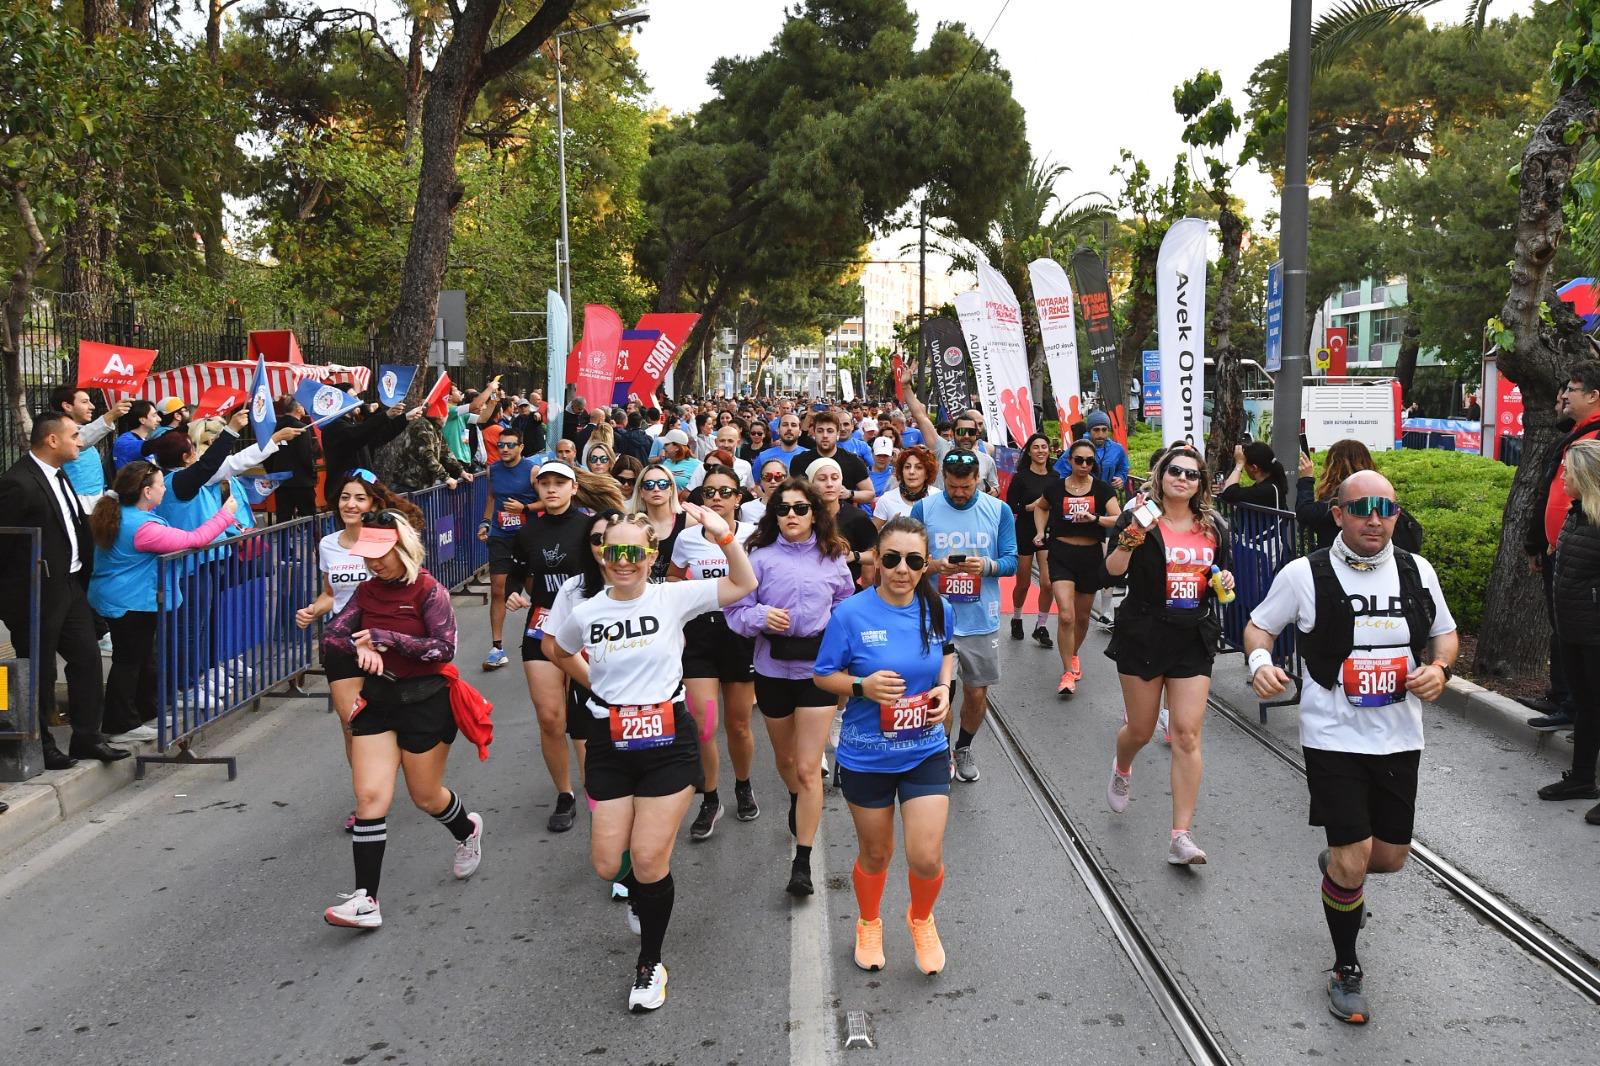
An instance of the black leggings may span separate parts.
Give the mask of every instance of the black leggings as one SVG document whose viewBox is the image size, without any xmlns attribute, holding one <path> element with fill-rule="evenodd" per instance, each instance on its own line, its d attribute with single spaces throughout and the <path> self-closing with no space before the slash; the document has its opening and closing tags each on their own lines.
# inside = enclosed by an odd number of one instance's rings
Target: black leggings
<svg viewBox="0 0 1600 1066">
<path fill-rule="evenodd" d="M 156 717 L 156 671 L 155 648 L 158 621 L 156 613 L 130 611 L 120 617 L 108 620 L 113 648 L 111 665 L 105 688 L 103 732 L 111 735 L 127 732 Z"/>
<path fill-rule="evenodd" d="M 1595 780 L 1597 759 L 1600 755 L 1600 657 L 1593 646 L 1563 642 L 1560 649 L 1573 715 L 1573 750 L 1572 779 L 1591 782 Z"/>
</svg>

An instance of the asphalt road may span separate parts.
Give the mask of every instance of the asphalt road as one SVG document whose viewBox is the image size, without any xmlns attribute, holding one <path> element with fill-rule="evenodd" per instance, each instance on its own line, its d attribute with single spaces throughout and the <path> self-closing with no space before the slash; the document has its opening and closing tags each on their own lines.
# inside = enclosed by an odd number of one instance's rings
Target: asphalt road
<svg viewBox="0 0 1600 1066">
<path fill-rule="evenodd" d="M 624 1011 L 636 941 L 587 862 L 587 818 L 561 837 L 544 830 L 551 802 L 520 670 L 477 674 L 486 628 L 482 605 L 458 598 L 467 670 L 496 702 L 497 741 L 487 764 L 458 743 L 448 781 L 486 820 L 484 865 L 468 883 L 451 878 L 449 834 L 403 801 L 390 813 L 382 930 L 364 935 L 325 926 L 320 911 L 350 886 L 349 840 L 338 827 L 351 802 L 337 726 L 319 700 L 285 701 L 230 723 L 209 743 L 241 757 L 237 782 L 215 767 L 161 770 L 0 862 L 0 1028 L 14 1063 L 450 1063 L 807 1064 L 870 1058 L 894 1062 L 1179 1062 L 1183 1052 L 992 736 L 978 739 L 982 780 L 954 786 L 945 889 L 936 914 L 950 960 L 945 974 L 929 979 L 914 971 L 904 921 L 904 864 L 896 860 L 885 899 L 887 970 L 864 975 L 851 964 L 853 835 L 842 799 L 831 791 L 814 867 L 820 894 L 797 904 L 783 894 L 789 854 L 782 791 L 761 738 L 754 781 L 765 811 L 754 824 L 723 818 L 712 841 L 690 844 L 685 824 L 674 863 L 679 898 L 666 948 L 671 998 L 657 1014 L 635 1018 Z M 1304 824 L 1304 783 L 1234 729 L 1211 721 L 1197 834 L 1213 861 L 1201 870 L 1173 870 L 1164 861 L 1168 808 L 1164 749 L 1147 751 L 1135 769 L 1133 806 L 1118 818 L 1103 807 L 1111 735 L 1121 711 L 1114 678 L 1094 636 L 1079 697 L 1067 704 L 1054 697 L 1055 654 L 1004 640 L 1005 678 L 993 694 L 1239 1062 L 1265 1063 L 1320 1056 L 1363 1062 L 1568 1062 L 1589 1057 L 1600 1035 L 1600 1013 L 1411 870 L 1369 886 L 1374 916 L 1361 942 L 1376 1020 L 1362 1031 L 1339 1026 L 1325 1011 L 1321 971 L 1332 962 L 1317 897 L 1317 833 Z M 1452 749 L 1445 775 L 1424 760 L 1426 819 L 1450 823 L 1449 786 L 1481 796 L 1459 837 L 1436 830 L 1440 849 L 1470 851 L 1474 873 L 1524 887 L 1532 900 L 1558 899 L 1580 873 L 1526 875 L 1542 842 L 1495 830 L 1497 809 L 1521 834 L 1556 824 L 1505 796 L 1551 764 L 1522 765 L 1503 751 L 1471 763 Z M 844 1017 L 864 1010 L 876 1052 L 842 1051 Z M 1590 895 L 1568 897 L 1562 920 L 1584 934 L 1595 920 Z M 1588 853 L 1539 855 L 1540 865 L 1593 870 L 1591 837 Z M 1492 788 L 1476 779 L 1505 762 Z"/>
</svg>

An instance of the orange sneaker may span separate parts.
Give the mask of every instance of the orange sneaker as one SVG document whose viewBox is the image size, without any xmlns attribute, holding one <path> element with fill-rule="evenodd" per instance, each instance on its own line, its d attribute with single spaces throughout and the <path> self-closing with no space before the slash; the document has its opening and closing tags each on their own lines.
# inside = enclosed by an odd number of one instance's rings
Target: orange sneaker
<svg viewBox="0 0 1600 1066">
<path fill-rule="evenodd" d="M 1077 678 L 1070 670 L 1062 673 L 1058 689 L 1058 695 L 1071 695 L 1075 694 L 1075 687 Z"/>
<path fill-rule="evenodd" d="M 1079 656 L 1074 655 L 1071 659 L 1069 672 L 1073 675 L 1075 681 L 1082 679 L 1082 673 Z"/>
<path fill-rule="evenodd" d="M 913 939 L 917 967 L 923 973 L 930 976 L 940 973 L 945 965 L 945 953 L 932 916 L 922 922 L 912 919 L 908 909 L 907 922 Z"/>
<path fill-rule="evenodd" d="M 856 941 L 854 955 L 855 964 L 862 970 L 871 971 L 882 970 L 886 964 L 885 954 L 883 948 L 883 924 L 880 918 L 870 922 L 858 919 L 856 930 Z"/>
</svg>

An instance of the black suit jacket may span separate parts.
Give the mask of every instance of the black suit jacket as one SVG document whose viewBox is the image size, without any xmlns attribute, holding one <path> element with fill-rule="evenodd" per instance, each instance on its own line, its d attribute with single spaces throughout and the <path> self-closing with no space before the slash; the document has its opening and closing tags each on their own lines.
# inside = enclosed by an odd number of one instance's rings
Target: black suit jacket
<svg viewBox="0 0 1600 1066">
<path fill-rule="evenodd" d="M 44 473 L 31 456 L 25 455 L 0 478 L 0 525 L 40 528 L 43 561 L 42 594 L 46 601 L 64 591 L 64 583 L 70 579 L 71 545 L 59 503 L 59 489 L 48 484 Z M 0 616 L 21 617 L 28 608 L 29 582 L 29 552 L 21 545 L 20 538 L 7 537 L 5 549 L 0 551 Z M 92 571 L 94 550 L 86 521 L 78 520 L 76 530 L 82 567 L 76 577 L 85 587 Z"/>
</svg>

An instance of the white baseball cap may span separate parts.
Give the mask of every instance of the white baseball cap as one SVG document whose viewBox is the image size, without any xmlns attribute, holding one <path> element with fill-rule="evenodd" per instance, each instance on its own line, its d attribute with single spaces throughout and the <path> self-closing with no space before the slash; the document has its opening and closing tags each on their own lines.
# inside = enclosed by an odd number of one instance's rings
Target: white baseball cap
<svg viewBox="0 0 1600 1066">
<path fill-rule="evenodd" d="M 673 429 L 661 435 L 661 441 L 663 445 L 670 444 L 675 444 L 687 447 L 689 443 L 689 439 L 686 433 L 680 429 Z"/>
<path fill-rule="evenodd" d="M 872 446 L 874 455 L 891 455 L 893 452 L 893 442 L 888 436 L 880 436 L 875 438 Z"/>
<path fill-rule="evenodd" d="M 563 477 L 576 482 L 576 476 L 573 470 L 568 464 L 557 461 L 549 461 L 540 466 L 536 475 L 536 479 L 549 474 Z"/>
</svg>

